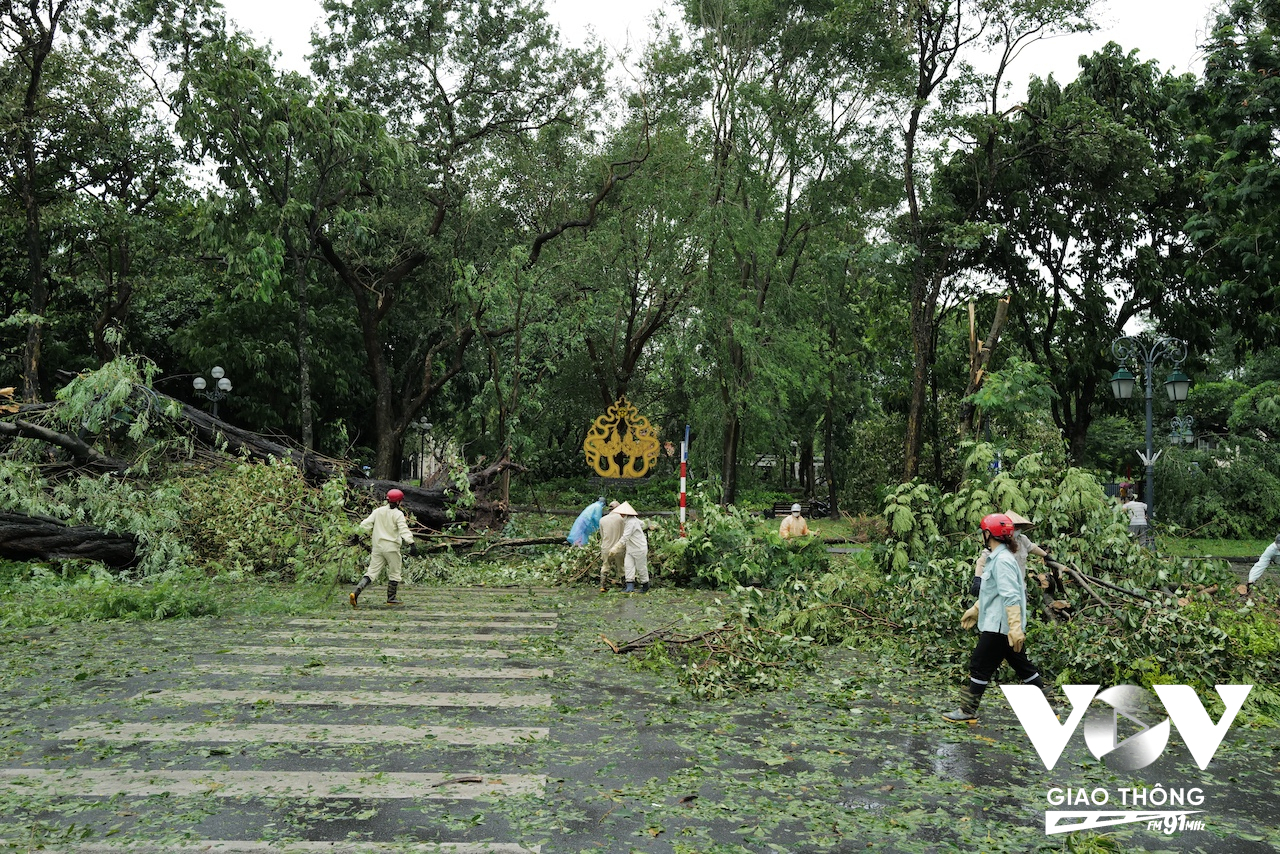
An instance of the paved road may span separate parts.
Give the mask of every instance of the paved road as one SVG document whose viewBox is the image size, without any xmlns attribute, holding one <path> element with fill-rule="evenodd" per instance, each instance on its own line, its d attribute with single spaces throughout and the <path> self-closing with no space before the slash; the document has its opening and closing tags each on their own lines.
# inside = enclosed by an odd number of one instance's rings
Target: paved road
<svg viewBox="0 0 1280 854">
<path fill-rule="evenodd" d="M 921 671 L 893 651 L 826 649 L 819 667 L 787 690 L 694 702 L 672 680 L 672 668 L 611 655 L 599 638 L 630 639 L 701 609 L 714 595 L 659 589 L 649 596 L 600 595 L 591 590 L 409 589 L 404 609 L 386 610 L 373 589 L 355 613 L 341 599 L 311 615 L 78 626 L 0 634 L 0 850 L 108 854 L 127 852 L 526 854 L 700 854 L 1036 850 L 1059 841 L 1044 834 L 1047 789 L 1115 787 L 1140 779 L 1169 786 L 1204 786 L 1206 830 L 1168 836 L 1135 826 L 1113 831 L 1119 850 L 1259 852 L 1280 850 L 1280 808 L 1274 799 L 1280 744 L 1273 731 L 1235 727 L 1208 772 L 1199 772 L 1177 740 L 1150 770 L 1121 779 L 1088 756 L 1077 735 L 1053 771 L 1044 770 L 1007 705 L 989 701 L 979 727 L 952 727 L 938 721 L 939 708 L 953 700 L 948 675 Z"/>
<path fill-rule="evenodd" d="M 477 589 L 415 596 L 413 604 L 393 610 L 379 603 L 380 590 L 370 590 L 360 611 L 346 608 L 320 618 L 282 618 L 250 625 L 206 621 L 122 627 L 102 637 L 100 627 L 84 627 L 92 642 L 84 646 L 59 633 L 32 638 L 48 651 L 34 661 L 49 663 L 49 701 L 36 700 L 25 713 L 27 745 L 0 764 L 1 838 L 16 848 L 85 852 L 194 850 L 224 852 L 404 851 L 517 854 L 541 849 L 504 836 L 504 827 L 473 820 L 486 804 L 507 799 L 544 800 L 546 775 L 520 761 L 526 745 L 550 737 L 551 694 L 546 687 L 555 670 L 537 664 L 539 640 L 550 641 L 559 622 L 543 591 L 506 592 Z"/>
</svg>

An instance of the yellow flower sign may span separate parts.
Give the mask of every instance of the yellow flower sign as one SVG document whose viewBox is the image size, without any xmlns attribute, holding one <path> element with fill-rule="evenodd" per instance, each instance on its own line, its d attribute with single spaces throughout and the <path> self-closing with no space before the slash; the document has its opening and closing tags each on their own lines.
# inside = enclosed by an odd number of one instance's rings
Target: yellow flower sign
<svg viewBox="0 0 1280 854">
<path fill-rule="evenodd" d="M 660 448 L 657 429 L 623 397 L 610 407 L 605 414 L 595 420 L 583 444 L 588 464 L 601 476 L 615 478 L 637 478 L 645 476 L 656 461 Z"/>
</svg>

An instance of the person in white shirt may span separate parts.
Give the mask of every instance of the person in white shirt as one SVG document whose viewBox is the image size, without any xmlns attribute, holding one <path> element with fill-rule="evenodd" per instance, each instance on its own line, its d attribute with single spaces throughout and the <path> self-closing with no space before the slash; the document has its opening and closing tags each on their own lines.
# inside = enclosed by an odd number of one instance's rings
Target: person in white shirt
<svg viewBox="0 0 1280 854">
<path fill-rule="evenodd" d="M 1130 520 L 1129 527 L 1130 534 L 1144 544 L 1148 544 L 1148 526 L 1147 513 L 1148 507 L 1146 503 L 1139 501 L 1135 498 L 1131 498 L 1121 504 L 1121 508 L 1127 512 Z M 1122 495 L 1122 500 L 1126 497 Z"/>
<path fill-rule="evenodd" d="M 612 550 L 621 539 L 625 525 L 625 518 L 616 512 L 620 504 L 615 500 L 608 505 L 609 512 L 602 517 L 599 527 L 600 535 L 600 545 L 602 561 L 600 575 L 600 593 L 608 592 L 608 580 L 612 570 L 620 569 L 621 565 L 619 559 L 621 555 L 615 555 Z"/>
<path fill-rule="evenodd" d="M 377 579 L 384 568 L 388 577 L 387 604 L 393 606 L 401 604 L 397 598 L 398 587 L 402 577 L 402 560 L 400 549 L 402 542 L 409 545 L 410 554 L 416 556 L 417 548 L 400 505 L 404 498 L 404 493 L 398 489 L 390 489 L 387 494 L 387 505 L 376 508 L 360 524 L 361 529 L 372 534 L 372 552 L 368 568 L 355 589 L 349 596 L 350 605 L 357 609 L 359 594 Z M 358 543 L 358 535 L 353 535 L 353 539 Z"/>
<path fill-rule="evenodd" d="M 811 534 L 807 524 L 807 520 L 802 516 L 802 506 L 797 503 L 791 506 L 791 513 L 780 523 L 779 536 L 784 540 Z"/>
<path fill-rule="evenodd" d="M 637 578 L 640 583 L 640 592 L 647 593 L 650 588 L 647 566 L 647 539 L 644 522 L 640 519 L 636 510 L 628 502 L 624 502 L 612 512 L 625 518 L 622 536 L 610 551 L 611 556 L 625 553 L 624 574 L 626 584 L 625 592 L 635 592 Z"/>
<path fill-rule="evenodd" d="M 1250 570 L 1247 581 L 1247 590 L 1250 594 L 1254 585 L 1270 565 L 1276 561 L 1280 561 L 1280 535 L 1277 535 L 1273 543 L 1266 548 L 1258 560 Z"/>
</svg>

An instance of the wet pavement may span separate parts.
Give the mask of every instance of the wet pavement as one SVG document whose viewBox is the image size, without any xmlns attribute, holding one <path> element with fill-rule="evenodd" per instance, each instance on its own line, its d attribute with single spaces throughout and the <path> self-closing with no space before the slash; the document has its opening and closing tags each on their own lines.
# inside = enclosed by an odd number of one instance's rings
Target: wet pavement
<svg viewBox="0 0 1280 854">
<path fill-rule="evenodd" d="M 1122 789 L 1201 791 L 1195 827 L 1168 833 L 1135 823 L 1106 829 L 1107 850 L 1243 852 L 1280 850 L 1278 730 L 1234 726 L 1206 772 L 1198 769 L 1175 733 L 1162 757 L 1144 770 L 1116 774 L 1091 756 L 1077 732 L 1053 771 L 1045 769 L 1003 696 L 990 692 L 977 727 L 948 725 L 936 714 L 955 700 L 938 678 L 871 650 L 825 650 L 820 666 L 789 690 L 707 702 L 693 700 L 677 685 L 672 669 L 611 653 L 599 636 L 626 640 L 700 611 L 704 601 L 685 591 L 656 590 L 647 597 L 569 589 L 408 589 L 401 610 L 375 604 L 353 612 L 337 592 L 330 606 L 308 615 L 74 626 L 0 633 L 6 664 L 0 686 L 0 851 L 432 852 L 509 854 L 575 852 L 777 852 L 1058 850 L 1098 831 L 1046 836 L 1045 812 L 1078 808 L 1050 804 L 1050 790 L 1110 793 L 1109 810 Z"/>
</svg>

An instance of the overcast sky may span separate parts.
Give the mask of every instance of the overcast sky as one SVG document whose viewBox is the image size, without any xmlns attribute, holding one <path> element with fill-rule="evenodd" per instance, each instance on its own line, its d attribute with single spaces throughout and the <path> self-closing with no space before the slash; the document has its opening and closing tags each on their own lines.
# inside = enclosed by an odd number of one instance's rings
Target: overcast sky
<svg viewBox="0 0 1280 854">
<path fill-rule="evenodd" d="M 1041 43 L 1019 59 L 1017 73 L 1024 78 L 1051 73 L 1063 84 L 1076 76 L 1076 57 L 1099 48 L 1108 41 L 1115 40 L 1127 50 L 1137 48 L 1142 59 L 1156 59 L 1164 71 L 1200 71 L 1197 46 L 1205 34 L 1209 10 L 1217 5 L 1213 0 L 1098 0 L 1097 18 L 1102 28 L 1098 33 L 1064 37 Z M 675 7 L 661 0 L 545 0 L 545 5 L 567 42 L 581 43 L 590 29 L 614 50 L 643 41 L 648 31 L 647 21 L 660 9 Z M 283 56 L 286 66 L 303 71 L 311 28 L 320 20 L 320 0 L 222 0 L 231 18 L 260 41 L 270 41 Z"/>
</svg>

